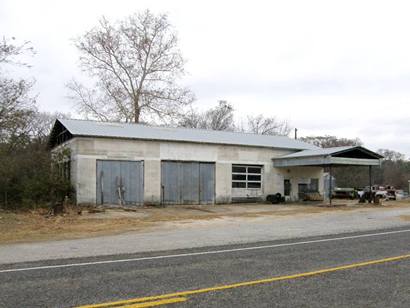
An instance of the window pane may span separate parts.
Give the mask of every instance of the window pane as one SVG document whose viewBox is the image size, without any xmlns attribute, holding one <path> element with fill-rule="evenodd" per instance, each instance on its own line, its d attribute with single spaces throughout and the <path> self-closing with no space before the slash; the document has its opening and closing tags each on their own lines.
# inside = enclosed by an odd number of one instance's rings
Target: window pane
<svg viewBox="0 0 410 308">
<path fill-rule="evenodd" d="M 261 179 L 261 175 L 248 175 L 248 181 L 260 181 Z"/>
<path fill-rule="evenodd" d="M 261 168 L 259 167 L 248 167 L 248 173 L 254 173 L 261 174 Z"/>
<path fill-rule="evenodd" d="M 232 166 L 232 172 L 237 173 L 246 173 L 246 167 L 240 166 Z"/>
<path fill-rule="evenodd" d="M 261 183 L 259 182 L 248 182 L 248 188 L 261 188 Z"/>
<path fill-rule="evenodd" d="M 232 188 L 241 188 L 260 189 L 262 185 L 261 183 L 262 181 L 262 167 L 255 165 L 232 165 Z"/>
<path fill-rule="evenodd" d="M 246 182 L 232 182 L 232 187 L 235 188 L 246 188 Z"/>
<path fill-rule="evenodd" d="M 244 174 L 233 174 L 232 177 L 233 180 L 240 180 L 245 181 L 246 179 L 246 175 Z"/>
</svg>

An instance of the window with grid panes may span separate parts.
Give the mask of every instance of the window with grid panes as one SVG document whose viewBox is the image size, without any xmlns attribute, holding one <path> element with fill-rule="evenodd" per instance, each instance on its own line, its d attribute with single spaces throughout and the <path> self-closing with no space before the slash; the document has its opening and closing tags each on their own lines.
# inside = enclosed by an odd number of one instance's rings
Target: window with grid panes
<svg viewBox="0 0 410 308">
<path fill-rule="evenodd" d="M 232 188 L 249 188 L 260 189 L 262 185 L 262 166 L 248 165 L 232 165 Z"/>
</svg>

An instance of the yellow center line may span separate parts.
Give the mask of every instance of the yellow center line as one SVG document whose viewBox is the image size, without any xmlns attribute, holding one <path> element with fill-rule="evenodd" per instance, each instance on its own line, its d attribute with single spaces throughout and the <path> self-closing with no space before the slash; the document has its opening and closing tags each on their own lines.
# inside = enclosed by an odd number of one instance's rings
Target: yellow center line
<svg viewBox="0 0 410 308">
<path fill-rule="evenodd" d="M 220 291 L 242 287 L 250 286 L 269 283 L 279 281 L 294 279 L 313 276 L 328 273 L 344 270 L 352 269 L 367 266 L 397 261 L 410 258 L 410 254 L 369 261 L 345 265 L 313 271 L 289 275 L 283 276 L 278 276 L 264 279 L 249 281 L 206 288 L 178 292 L 154 296 L 142 297 L 133 299 L 97 304 L 81 306 L 76 308 L 97 308 L 120 307 L 132 304 L 171 298 L 182 297 L 198 294 Z M 143 307 L 142 305 L 137 307 Z"/>
<path fill-rule="evenodd" d="M 119 306 L 122 308 L 141 308 L 152 307 L 170 304 L 176 303 L 180 303 L 185 301 L 188 299 L 185 297 L 178 297 L 174 298 L 165 299 L 157 301 L 152 301 L 141 303 L 134 304 L 123 306 Z"/>
</svg>

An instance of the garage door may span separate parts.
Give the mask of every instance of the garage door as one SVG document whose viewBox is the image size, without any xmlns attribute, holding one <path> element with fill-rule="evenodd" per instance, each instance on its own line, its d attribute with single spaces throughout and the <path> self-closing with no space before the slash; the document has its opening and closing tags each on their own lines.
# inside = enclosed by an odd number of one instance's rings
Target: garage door
<svg viewBox="0 0 410 308">
<path fill-rule="evenodd" d="M 127 205 L 135 205 L 143 203 L 143 161 L 124 161 L 102 160 L 97 160 L 97 203 L 100 204 Z"/>
<path fill-rule="evenodd" d="M 192 162 L 162 161 L 161 166 L 161 177 L 162 199 L 163 204 L 214 204 L 215 188 L 215 163 Z"/>
</svg>

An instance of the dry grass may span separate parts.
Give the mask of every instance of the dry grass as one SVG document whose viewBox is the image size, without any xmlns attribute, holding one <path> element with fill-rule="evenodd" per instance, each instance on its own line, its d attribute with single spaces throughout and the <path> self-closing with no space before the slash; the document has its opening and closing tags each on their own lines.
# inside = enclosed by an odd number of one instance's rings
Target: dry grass
<svg viewBox="0 0 410 308">
<path fill-rule="evenodd" d="M 72 211 L 64 215 L 46 218 L 44 211 L 39 210 L 30 212 L 18 213 L 0 211 L 0 244 L 53 240 L 81 238 L 122 233 L 132 231 L 138 231 L 142 232 L 160 226 L 164 226 L 164 222 L 177 222 L 184 223 L 199 220 L 208 220 L 222 218 L 253 218 L 269 216 L 273 218 L 277 217 L 301 215 L 310 215 L 336 211 L 346 211 L 367 208 L 375 208 L 375 205 L 355 205 L 351 202 L 351 206 L 333 207 L 320 207 L 316 205 L 284 205 L 252 204 L 205 206 L 179 206 L 163 208 L 140 208 L 135 211 L 109 210 L 99 213 L 89 213 L 85 210 L 81 216 Z M 395 202 L 387 202 L 382 206 L 376 208 L 405 207 L 410 206 L 410 201 L 399 201 Z M 403 215 L 401 219 L 410 220 L 410 216 Z"/>
<path fill-rule="evenodd" d="M 92 218 L 92 214 L 86 214 L 85 217 L 74 214 L 70 214 L 62 216 L 58 216 L 47 218 L 40 212 L 20 213 L 0 212 L 0 243 L 5 243 L 26 242 L 48 240 L 56 240 L 72 238 L 78 238 L 89 237 L 107 234 L 113 234 L 126 231 L 138 230 L 147 226 L 146 222 L 128 218 L 116 218 L 96 219 Z"/>
</svg>

